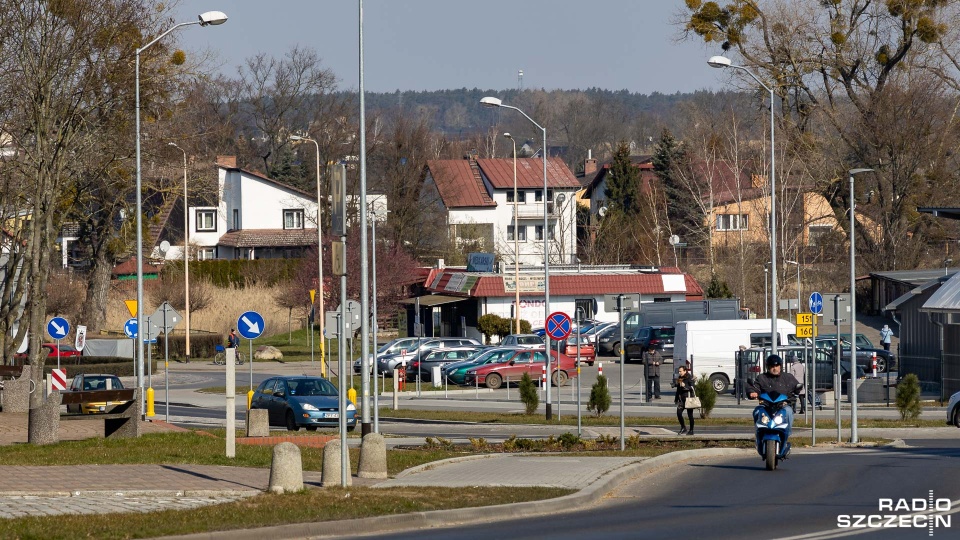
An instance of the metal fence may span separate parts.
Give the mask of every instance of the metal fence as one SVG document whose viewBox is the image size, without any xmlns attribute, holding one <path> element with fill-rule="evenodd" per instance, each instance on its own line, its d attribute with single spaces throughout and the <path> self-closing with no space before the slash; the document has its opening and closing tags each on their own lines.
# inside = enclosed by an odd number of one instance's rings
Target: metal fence
<svg viewBox="0 0 960 540">
<path fill-rule="evenodd" d="M 900 355 L 899 360 L 899 378 L 911 373 L 916 375 L 920 382 L 922 395 L 935 396 L 942 401 L 946 400 L 954 393 L 960 391 L 960 354 L 954 353 L 947 353 L 939 356 L 921 355 Z"/>
</svg>

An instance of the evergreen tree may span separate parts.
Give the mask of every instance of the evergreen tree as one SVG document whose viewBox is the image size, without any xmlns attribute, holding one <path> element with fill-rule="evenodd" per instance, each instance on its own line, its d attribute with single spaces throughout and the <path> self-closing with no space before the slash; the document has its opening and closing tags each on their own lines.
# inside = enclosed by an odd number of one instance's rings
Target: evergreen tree
<svg viewBox="0 0 960 540">
<path fill-rule="evenodd" d="M 621 141 L 618 145 L 607 177 L 605 194 L 609 202 L 609 210 L 620 212 L 627 215 L 632 215 L 638 213 L 641 188 L 640 183 L 640 171 L 632 162 L 630 156 L 630 145 L 625 141 Z"/>
<path fill-rule="evenodd" d="M 683 183 L 680 172 L 689 166 L 689 157 L 682 143 L 673 137 L 669 130 L 664 129 L 657 143 L 653 159 L 654 170 L 661 183 L 667 202 L 667 215 L 672 232 L 688 239 L 700 238 L 704 227 L 703 222 L 703 216 L 693 194 Z"/>
<path fill-rule="evenodd" d="M 728 286 L 727 283 L 719 278 L 716 273 L 713 273 L 709 284 L 705 292 L 705 296 L 708 298 L 732 298 L 733 295 Z"/>
</svg>

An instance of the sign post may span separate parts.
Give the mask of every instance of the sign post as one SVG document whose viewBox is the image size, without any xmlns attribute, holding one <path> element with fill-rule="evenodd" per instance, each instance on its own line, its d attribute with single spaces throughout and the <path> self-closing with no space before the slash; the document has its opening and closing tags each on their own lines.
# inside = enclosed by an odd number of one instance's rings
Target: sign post
<svg viewBox="0 0 960 540">
<path fill-rule="evenodd" d="M 67 320 L 61 317 L 54 317 L 47 323 L 47 331 L 49 335 L 57 341 L 57 369 L 60 369 L 60 342 L 62 338 L 66 337 L 69 332 L 70 326 Z"/>
<path fill-rule="evenodd" d="M 169 334 L 179 323 L 182 317 L 168 302 L 163 302 L 159 308 L 155 311 L 151 317 L 155 321 L 159 321 L 165 337 L 165 369 L 164 371 L 166 420 L 169 424 L 169 338 Z"/>
<path fill-rule="evenodd" d="M 810 373 L 811 384 L 809 388 L 812 392 L 810 406 L 812 414 L 811 416 L 812 438 L 811 444 L 815 447 L 816 441 L 816 416 L 817 396 L 816 392 L 817 386 L 816 369 L 817 365 L 816 358 L 817 350 L 815 338 L 811 347 L 811 361 L 812 369 L 807 371 Z M 817 292 L 812 292 L 809 298 L 809 309 L 814 316 L 812 321 L 813 331 L 816 336 L 817 330 L 817 321 L 823 310 L 823 299 L 821 293 Z"/>
</svg>

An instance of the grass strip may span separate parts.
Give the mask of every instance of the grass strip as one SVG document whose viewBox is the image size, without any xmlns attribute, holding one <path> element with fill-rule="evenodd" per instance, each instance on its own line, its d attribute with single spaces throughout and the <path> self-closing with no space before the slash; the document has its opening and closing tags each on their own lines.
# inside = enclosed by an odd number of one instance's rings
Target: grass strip
<svg viewBox="0 0 960 540">
<path fill-rule="evenodd" d="M 0 520 L 0 531 L 5 538 L 38 539 L 73 539 L 80 538 L 113 539 L 144 538 L 274 526 L 296 523 L 329 521 L 437 510 L 487 506 L 554 498 L 569 494 L 572 490 L 553 488 L 482 487 L 466 488 L 396 488 L 382 489 L 353 487 L 316 489 L 297 493 L 279 495 L 266 493 L 235 502 L 188 510 L 166 511 L 138 514 L 118 514 L 30 517 Z"/>
</svg>

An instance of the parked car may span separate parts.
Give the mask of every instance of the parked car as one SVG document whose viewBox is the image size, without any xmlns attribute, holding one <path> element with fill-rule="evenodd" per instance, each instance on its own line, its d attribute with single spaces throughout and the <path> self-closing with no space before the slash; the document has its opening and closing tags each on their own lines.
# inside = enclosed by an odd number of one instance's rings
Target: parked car
<svg viewBox="0 0 960 540">
<path fill-rule="evenodd" d="M 523 373 L 527 373 L 535 380 L 540 377 L 546 359 L 543 349 L 539 350 L 522 349 L 514 352 L 513 356 L 501 358 L 496 362 L 474 367 L 467 370 L 464 383 L 469 386 L 480 384 L 492 389 L 499 389 L 506 381 L 511 383 L 521 380 Z M 564 354 L 557 355 L 556 351 L 551 351 L 551 355 L 554 360 L 551 365 L 551 381 L 554 386 L 564 386 L 569 378 L 569 374 L 576 372 L 575 360 Z"/>
<path fill-rule="evenodd" d="M 829 349 L 819 348 L 816 352 L 816 389 L 821 390 L 832 390 L 834 382 L 833 378 L 836 365 L 834 361 L 835 353 Z M 770 348 L 752 348 L 742 351 L 743 359 L 743 377 L 748 380 L 755 378 L 764 371 L 764 363 L 766 358 L 770 353 Z M 794 345 L 778 347 L 778 354 L 784 361 L 787 367 L 791 361 L 802 361 L 806 364 L 812 349 Z M 849 380 L 851 372 L 849 358 L 842 358 L 840 363 L 841 377 L 842 382 Z M 857 369 L 857 378 L 865 377 L 865 371 L 858 364 Z M 841 394 L 846 394 L 846 384 L 842 384 Z M 813 375 L 809 372 L 807 378 Z"/>
<path fill-rule="evenodd" d="M 613 356 L 620 356 L 620 329 L 619 325 L 615 323 L 600 332 L 597 337 L 595 345 L 598 355 Z"/>
<path fill-rule="evenodd" d="M 56 359 L 59 351 L 59 356 L 61 359 L 66 358 L 82 356 L 82 352 L 78 350 L 72 345 L 64 344 L 58 346 L 56 343 L 46 343 L 41 346 L 43 350 L 47 351 L 47 358 L 51 358 Z M 23 359 L 28 358 L 30 353 L 28 352 L 15 354 L 15 357 Z"/>
<path fill-rule="evenodd" d="M 603 322 L 595 325 L 585 331 L 581 330 L 580 335 L 586 336 L 589 343 L 596 345 L 597 337 L 605 330 L 617 324 L 613 322 Z M 575 335 L 578 332 L 574 331 L 571 335 Z"/>
<path fill-rule="evenodd" d="M 872 345 L 866 337 L 858 334 L 857 359 L 858 365 L 863 367 L 865 372 L 872 372 L 872 358 L 874 353 L 876 353 L 877 361 L 877 369 L 878 373 L 884 373 L 889 369 L 894 372 L 897 368 L 897 364 L 893 353 L 881 349 L 869 347 L 861 347 L 859 343 L 866 343 Z M 836 337 L 828 334 L 821 334 L 821 336 L 816 338 L 816 343 L 817 347 L 836 349 Z M 842 358 L 849 358 L 850 354 L 850 350 L 849 333 L 845 338 L 841 333 Z"/>
<path fill-rule="evenodd" d="M 674 326 L 645 326 L 639 328 L 630 338 L 625 341 L 625 358 L 627 362 L 634 360 L 642 361 L 644 352 L 653 349 L 658 349 L 663 357 L 673 358 L 675 331 Z"/>
<path fill-rule="evenodd" d="M 73 379 L 65 392 L 74 392 L 104 390 L 124 390 L 121 380 L 116 376 L 111 374 L 78 374 Z M 125 401 L 111 402 L 108 401 L 104 402 L 87 402 L 76 404 L 66 404 L 67 412 L 72 413 L 90 414 L 107 413 L 116 407 L 130 401 Z"/>
<path fill-rule="evenodd" d="M 544 337 L 534 334 L 512 334 L 504 337 L 498 345 L 502 347 L 509 346 L 516 346 L 528 348 L 542 348 L 544 345 Z"/>
<path fill-rule="evenodd" d="M 269 424 L 273 426 L 284 426 L 291 431 L 297 431 L 301 426 L 312 432 L 319 427 L 338 427 L 340 414 L 339 405 L 339 396 L 336 386 L 324 378 L 305 376 L 270 377 L 261 383 L 254 394 L 251 403 L 251 409 L 264 409 L 268 411 Z M 351 431 L 356 427 L 356 409 L 352 402 L 347 401 L 347 428 Z"/>
<path fill-rule="evenodd" d="M 377 359 L 377 373 L 387 375 L 392 377 L 393 371 L 396 367 L 402 363 L 409 366 L 411 362 L 419 360 L 435 349 L 443 347 L 474 346 L 481 346 L 480 342 L 474 339 L 469 338 L 451 337 L 444 337 L 440 338 L 420 338 L 419 345 L 415 346 L 397 354 L 385 355 Z"/>
<path fill-rule="evenodd" d="M 457 361 L 466 359 L 475 356 L 477 352 L 482 346 L 468 347 L 439 348 L 430 352 L 421 360 L 414 360 L 406 371 L 407 381 L 415 381 L 419 375 L 421 381 L 432 382 L 433 368 L 438 367 L 442 368 L 447 365 Z"/>
<path fill-rule="evenodd" d="M 586 335 L 580 335 L 579 352 L 580 361 L 591 366 L 595 363 L 596 355 L 594 344 L 590 343 Z M 572 358 L 577 359 L 577 335 L 570 335 L 566 341 L 564 353 Z"/>
<path fill-rule="evenodd" d="M 947 423 L 960 428 L 960 391 L 952 395 L 946 408 L 947 418 Z"/>
<path fill-rule="evenodd" d="M 406 351 L 417 346 L 418 342 L 423 340 L 415 337 L 396 338 L 381 346 L 371 358 L 370 369 L 372 374 L 376 364 L 376 359 L 384 356 L 398 354 Z M 362 370 L 361 358 L 357 358 L 353 364 L 353 373 L 360 374 Z"/>
<path fill-rule="evenodd" d="M 503 358 L 508 358 L 522 348 L 514 347 L 507 347 L 503 348 L 497 347 L 498 348 L 485 349 L 480 351 L 474 356 L 470 358 L 449 364 L 442 368 L 442 376 L 451 384 L 461 385 L 464 384 L 466 372 L 471 368 L 489 363 L 496 362 Z"/>
</svg>

